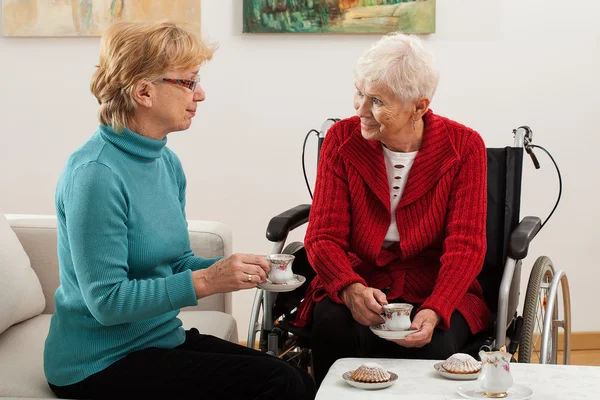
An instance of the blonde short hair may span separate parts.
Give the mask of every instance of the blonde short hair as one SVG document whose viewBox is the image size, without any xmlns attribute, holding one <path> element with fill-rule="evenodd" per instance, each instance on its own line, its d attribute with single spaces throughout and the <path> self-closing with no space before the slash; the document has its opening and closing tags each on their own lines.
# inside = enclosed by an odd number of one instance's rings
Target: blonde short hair
<svg viewBox="0 0 600 400">
<path fill-rule="evenodd" d="M 377 86 L 384 86 L 392 90 L 399 99 L 405 102 L 413 102 L 424 96 L 431 100 L 436 91 L 439 80 L 439 75 L 436 69 L 434 56 L 424 47 L 421 40 L 416 36 L 396 32 L 385 36 L 376 43 L 357 60 L 354 71 L 356 80 L 362 83 L 367 81 Z"/>
<path fill-rule="evenodd" d="M 142 80 L 151 81 L 162 78 L 164 73 L 170 70 L 183 71 L 200 65 L 212 58 L 216 46 L 204 43 L 188 31 L 170 22 L 119 22 L 110 26 L 102 36 L 99 63 L 91 81 L 91 91 L 100 104 L 99 119 L 101 124 L 112 126 L 118 132 L 127 126 L 137 107 L 132 91 L 134 85 Z"/>
</svg>

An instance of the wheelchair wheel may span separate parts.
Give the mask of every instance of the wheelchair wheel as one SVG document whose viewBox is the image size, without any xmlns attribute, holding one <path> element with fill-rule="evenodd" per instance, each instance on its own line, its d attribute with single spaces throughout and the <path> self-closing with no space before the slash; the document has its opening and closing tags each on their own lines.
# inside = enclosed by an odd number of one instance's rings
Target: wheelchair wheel
<svg viewBox="0 0 600 400">
<path fill-rule="evenodd" d="M 542 335 L 544 327 L 546 305 L 549 299 L 550 286 L 555 272 L 552 262 L 548 257 L 542 256 L 537 259 L 532 269 L 528 283 L 523 312 L 523 324 L 521 338 L 519 343 L 518 356 L 518 362 L 523 363 L 551 363 L 556 362 L 558 327 L 552 325 L 550 337 L 548 354 L 545 361 L 541 359 L 541 351 Z M 552 319 L 555 320 L 558 318 L 558 307 L 554 307 Z"/>
<path fill-rule="evenodd" d="M 301 242 L 296 241 L 291 243 L 286 246 L 282 252 L 284 254 L 288 254 L 292 255 L 304 247 L 303 243 Z"/>
<path fill-rule="evenodd" d="M 306 371 L 312 376 L 313 374 L 313 368 L 312 351 L 313 350 L 299 347 L 297 342 L 293 335 L 291 335 L 290 339 L 284 344 L 283 351 L 278 357 L 283 360 L 290 364 L 296 365 L 298 367 Z"/>
</svg>

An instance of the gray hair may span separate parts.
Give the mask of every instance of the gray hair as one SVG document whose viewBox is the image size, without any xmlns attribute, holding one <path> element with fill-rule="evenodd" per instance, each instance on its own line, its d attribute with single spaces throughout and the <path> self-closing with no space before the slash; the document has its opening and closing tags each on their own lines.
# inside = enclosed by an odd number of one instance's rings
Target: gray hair
<svg viewBox="0 0 600 400">
<path fill-rule="evenodd" d="M 355 77 L 361 83 L 367 81 L 375 85 L 388 87 L 401 100 L 407 102 L 415 101 L 422 97 L 426 97 L 431 100 L 436 90 L 439 79 L 439 74 L 435 68 L 435 58 L 423 45 L 418 37 L 397 32 L 385 36 L 376 43 L 357 60 L 354 71 Z"/>
</svg>

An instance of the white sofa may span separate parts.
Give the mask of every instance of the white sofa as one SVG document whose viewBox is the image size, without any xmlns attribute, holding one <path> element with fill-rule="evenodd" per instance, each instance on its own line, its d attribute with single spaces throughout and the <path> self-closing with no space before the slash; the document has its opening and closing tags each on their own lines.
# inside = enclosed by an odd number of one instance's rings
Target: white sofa
<svg viewBox="0 0 600 400">
<path fill-rule="evenodd" d="M 30 259 L 32 267 L 40 280 L 46 301 L 43 313 L 25 321 L 14 325 L 0 334 L 0 398 L 55 398 L 48 386 L 43 374 L 43 346 L 49 327 L 50 317 L 54 310 L 54 294 L 59 284 L 57 253 L 56 220 L 55 216 L 19 215 L 5 215 Z M 211 334 L 238 344 L 237 324 L 231 314 L 231 294 L 219 294 L 200 300 L 198 306 L 185 309 L 178 315 L 186 329 L 196 327 L 202 333 Z M 192 249 L 196 255 L 207 257 L 226 256 L 231 254 L 232 242 L 230 230 L 222 223 L 205 221 L 189 221 L 189 232 Z"/>
</svg>

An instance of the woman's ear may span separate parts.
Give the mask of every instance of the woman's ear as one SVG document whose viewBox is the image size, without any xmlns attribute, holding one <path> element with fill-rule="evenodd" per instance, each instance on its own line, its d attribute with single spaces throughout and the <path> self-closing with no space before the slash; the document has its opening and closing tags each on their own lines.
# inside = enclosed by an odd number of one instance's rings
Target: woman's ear
<svg viewBox="0 0 600 400">
<path fill-rule="evenodd" d="M 155 89 L 154 85 L 150 82 L 142 80 L 133 85 L 132 90 L 132 96 L 135 102 L 139 105 L 145 107 L 151 107 L 153 100 L 155 96 Z"/>
<path fill-rule="evenodd" d="M 430 100 L 426 97 L 421 97 L 423 98 L 418 99 L 416 103 L 415 104 L 415 116 L 416 116 L 420 119 L 427 111 L 430 104 Z"/>
</svg>

